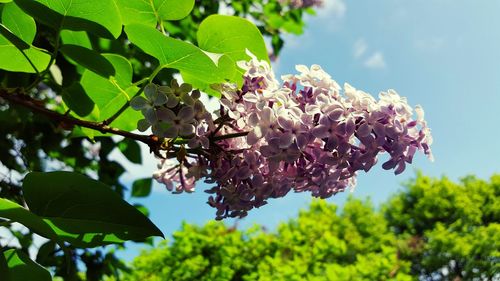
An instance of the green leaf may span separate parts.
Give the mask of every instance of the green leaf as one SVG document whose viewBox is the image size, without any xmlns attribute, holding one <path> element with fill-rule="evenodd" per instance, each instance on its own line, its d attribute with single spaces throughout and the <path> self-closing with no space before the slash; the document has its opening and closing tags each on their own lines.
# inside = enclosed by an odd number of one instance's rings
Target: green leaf
<svg viewBox="0 0 500 281">
<path fill-rule="evenodd" d="M 154 0 L 154 8 L 157 13 L 160 20 L 179 20 L 185 17 L 190 13 L 194 6 L 195 0 Z"/>
<path fill-rule="evenodd" d="M 32 34 L 36 33 L 36 27 L 28 23 L 26 26 L 16 27 L 15 23 L 11 22 L 10 16 L 1 20 L 14 27 L 14 31 L 10 30 L 6 24 L 0 24 L 0 68 L 9 71 L 16 72 L 37 73 L 47 68 L 51 57 L 47 51 L 34 47 L 24 41 L 26 40 L 33 41 Z M 25 24 L 27 20 L 21 15 L 21 22 Z M 6 6 L 15 5 L 10 3 Z M 9 8 L 11 11 L 16 8 Z"/>
<path fill-rule="evenodd" d="M 92 113 L 95 106 L 94 102 L 90 99 L 83 88 L 80 83 L 75 82 L 68 87 L 63 89 L 62 93 L 62 97 L 65 104 L 75 113 L 79 116 L 83 117 L 87 116 Z"/>
<path fill-rule="evenodd" d="M 48 241 L 38 248 L 38 250 L 36 258 L 36 262 L 42 265 L 43 265 L 47 266 L 51 261 L 52 260 L 56 258 L 54 254 L 57 248 L 56 247 L 57 244 L 53 241 L 48 240 L 50 241 Z"/>
<path fill-rule="evenodd" d="M 13 1 L 14 0 L 0 0 L 0 3 L 9 3 Z"/>
<path fill-rule="evenodd" d="M 150 213 L 148 208 L 140 204 L 134 204 L 133 206 L 137 209 L 144 215 L 148 217 L 149 217 Z"/>
<path fill-rule="evenodd" d="M 130 194 L 134 197 L 144 197 L 148 196 L 151 192 L 152 186 L 152 178 L 145 178 L 141 179 L 135 180 L 132 186 L 132 194 Z"/>
<path fill-rule="evenodd" d="M 117 5 L 120 11 L 120 12 L 124 26 L 133 23 L 141 23 L 150 26 L 155 27 L 158 21 L 155 12 L 151 3 L 151 1 L 135 0 L 117 0 Z"/>
<path fill-rule="evenodd" d="M 133 163 L 137 164 L 141 164 L 142 163 L 141 150 L 139 145 L 136 141 L 126 138 L 117 144 L 119 149 L 126 158 Z"/>
<path fill-rule="evenodd" d="M 117 2 L 122 18 L 124 25 L 135 23 L 141 23 L 155 28 L 157 24 L 164 20 L 179 20 L 189 15 L 194 6 L 194 0 L 156 0 L 152 1 L 136 0 L 117 0 Z"/>
<path fill-rule="evenodd" d="M 36 25 L 34 19 L 25 13 L 14 3 L 9 3 L 4 6 L 1 14 L 2 22 L 10 31 L 22 40 L 28 44 L 32 43 L 35 37 L 36 31 Z"/>
<path fill-rule="evenodd" d="M 121 32 L 122 27 L 121 18 L 118 9 L 114 0 L 88 0 L 84 1 L 64 0 L 15 0 L 15 3 L 26 12 L 41 22 L 56 29 L 66 29 L 78 31 L 88 31 L 100 36 L 117 39 Z"/>
<path fill-rule="evenodd" d="M 221 58 L 217 63 L 201 49 L 189 43 L 168 37 L 164 35 L 159 31 L 154 28 L 140 24 L 132 24 L 125 27 L 125 31 L 130 41 L 146 53 L 157 58 L 162 68 L 173 68 L 194 77 L 198 78 L 200 82 L 207 83 L 217 83 L 222 81 L 227 77 L 231 77 L 235 69 L 228 60 Z M 194 85 L 195 88 L 199 88 L 198 85 Z"/>
<path fill-rule="evenodd" d="M 115 75 L 109 79 L 104 78 L 90 71 L 85 71 L 82 76 L 81 80 L 81 84 L 88 96 L 95 104 L 99 111 L 99 116 L 87 118 L 88 120 L 95 121 L 103 120 L 108 118 L 115 114 L 133 95 L 138 92 L 139 88 L 132 85 L 132 67 L 130 63 L 126 58 L 113 54 L 104 54 L 103 56 L 112 64 L 115 71 Z M 126 110 L 122 115 L 113 122 L 113 126 L 125 130 L 134 130 L 138 120 L 142 118 L 142 114 L 134 110 Z M 95 133 L 95 136 L 100 135 Z"/>
<path fill-rule="evenodd" d="M 119 128 L 123 130 L 130 131 L 137 129 L 137 121 L 144 118 L 141 112 L 128 107 L 116 120 L 112 122 L 113 127 Z M 129 91 L 129 95 L 138 91 L 136 87 L 132 87 L 127 90 Z M 129 90 L 132 89 L 134 90 L 131 92 Z"/>
<path fill-rule="evenodd" d="M 62 30 L 60 34 L 63 44 L 68 45 L 76 45 L 87 48 L 88 49 L 92 49 L 91 41 L 90 40 L 88 34 L 84 31 L 80 31 Z"/>
<path fill-rule="evenodd" d="M 236 62 L 242 60 L 248 61 L 249 57 L 246 53 L 246 48 L 258 58 L 269 62 L 268 53 L 262 36 L 260 32 L 254 24 L 247 20 L 239 17 L 220 15 L 211 15 L 204 20 L 200 25 L 197 35 L 198 44 L 201 49 L 215 53 L 224 54 L 230 58 L 233 62 L 234 67 L 236 67 Z M 232 80 L 241 81 L 242 70 L 239 70 L 235 75 Z"/>
<path fill-rule="evenodd" d="M 0 68 L 8 71 L 17 72 L 33 73 L 40 72 L 45 69 L 48 65 L 50 61 L 50 56 L 44 50 L 33 47 L 22 51 L 10 43 L 0 34 Z"/>
<path fill-rule="evenodd" d="M 76 62 L 87 69 L 103 77 L 108 78 L 115 75 L 115 70 L 112 64 L 103 56 L 96 51 L 83 47 L 76 45 L 63 45 L 60 49 L 61 52 L 72 60 Z"/>
<path fill-rule="evenodd" d="M 27 254 L 19 250 L 11 249 L 6 251 L 2 254 L 5 259 L 7 263 L 8 269 L 8 278 L 5 280 L 12 281 L 30 280 L 37 281 L 48 281 L 52 280 L 51 274 L 46 269 L 30 259 Z M 2 273 L 2 281 L 4 276 Z"/>
<path fill-rule="evenodd" d="M 163 236 L 162 232 L 146 217 L 134 207 L 125 201 L 107 185 L 87 177 L 81 174 L 72 172 L 51 172 L 47 173 L 31 172 L 24 178 L 23 189 L 27 204 L 32 212 L 44 218 L 47 223 L 51 225 L 61 239 L 69 242 L 76 247 L 92 247 L 112 243 L 119 243 L 128 240 L 140 240 L 150 236 Z"/>
<path fill-rule="evenodd" d="M 57 235 L 51 228 L 43 219 L 12 201 L 6 199 L 0 198 L 0 217 L 14 221 L 22 224 L 27 227 L 34 232 L 44 237 L 49 238 L 56 239 Z"/>
</svg>

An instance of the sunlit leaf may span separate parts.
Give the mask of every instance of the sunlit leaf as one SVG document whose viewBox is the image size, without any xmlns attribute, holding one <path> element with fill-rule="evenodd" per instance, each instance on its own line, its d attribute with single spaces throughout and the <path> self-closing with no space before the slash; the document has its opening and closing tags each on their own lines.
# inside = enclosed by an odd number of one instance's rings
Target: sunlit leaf
<svg viewBox="0 0 500 281">
<path fill-rule="evenodd" d="M 132 86 L 132 68 L 130 63 L 126 58 L 113 54 L 104 54 L 103 56 L 112 64 L 115 70 L 115 75 L 109 79 L 104 78 L 90 71 L 85 71 L 82 76 L 81 80 L 81 84 L 88 96 L 95 104 L 99 110 L 99 114 L 98 119 L 103 120 L 108 118 L 115 114 L 134 94 L 138 92 L 139 88 Z M 126 110 L 119 118 L 113 122 L 113 126 L 126 130 L 134 130 L 137 122 L 142 116 L 140 112 L 132 110 Z M 99 121 L 92 118 L 91 121 Z"/>
<path fill-rule="evenodd" d="M 187 16 L 193 8 L 195 0 L 155 0 L 151 1 L 137 0 L 117 0 L 118 7 L 119 7 L 123 22 L 126 25 L 133 23 L 141 23 L 149 26 L 154 27 L 163 20 L 179 20 Z"/>
<path fill-rule="evenodd" d="M 220 15 L 213 15 L 208 17 L 201 23 L 197 34 L 198 44 L 201 49 L 211 52 L 220 54 L 224 54 L 232 60 L 234 65 L 241 60 L 250 60 L 245 50 L 247 49 L 258 58 L 269 62 L 268 53 L 262 36 L 260 32 L 254 24 L 247 20 L 239 17 Z M 238 70 L 232 80 L 241 80 L 242 71 Z"/>
<path fill-rule="evenodd" d="M 32 43 L 36 33 L 36 25 L 34 19 L 22 11 L 15 3 L 11 2 L 4 6 L 1 14 L 2 22 L 10 31 L 22 40 L 28 44 Z"/>
<path fill-rule="evenodd" d="M 60 35 L 62 40 L 63 44 L 68 45 L 76 45 L 87 48 L 88 49 L 92 49 L 92 46 L 89 37 L 85 31 L 80 31 L 62 30 Z"/>
<path fill-rule="evenodd" d="M 168 37 L 164 35 L 156 29 L 140 24 L 132 24 L 124 27 L 130 41 L 141 49 L 146 53 L 156 58 L 162 67 L 178 69 L 182 73 L 186 73 L 187 75 L 196 77 L 202 82 L 208 84 L 222 82 L 226 78 L 233 77 L 235 69 L 230 60 L 223 57 L 219 60 L 217 64 L 201 49 L 189 43 Z M 197 88 L 198 85 L 193 85 Z"/>
<path fill-rule="evenodd" d="M 31 46 L 36 31 L 36 27 L 32 18 L 25 14 L 13 3 L 5 4 L 2 14 L 2 23 L 0 26 L 0 68 L 8 71 L 17 72 L 35 73 L 44 70 L 48 65 L 51 58 L 47 51 Z"/>
<path fill-rule="evenodd" d="M 5 70 L 15 72 L 19 72 L 34 73 L 42 71 L 47 67 L 50 61 L 50 55 L 44 50 L 31 46 L 27 49 L 21 50 L 8 41 L 4 36 L 0 34 L 0 68 Z"/>
<path fill-rule="evenodd" d="M 25 11 L 39 21 L 56 29 L 66 29 L 78 31 L 86 30 L 97 35 L 112 38 L 116 38 L 120 35 L 122 26 L 121 19 L 118 9 L 114 0 L 45 0 L 15 0 L 15 3 Z"/>
</svg>

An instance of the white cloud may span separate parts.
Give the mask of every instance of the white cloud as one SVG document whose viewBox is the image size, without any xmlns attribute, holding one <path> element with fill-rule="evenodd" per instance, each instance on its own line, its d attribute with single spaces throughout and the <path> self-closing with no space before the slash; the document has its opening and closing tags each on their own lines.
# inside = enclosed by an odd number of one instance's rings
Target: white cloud
<svg viewBox="0 0 500 281">
<path fill-rule="evenodd" d="M 375 69 L 382 69 L 386 67 L 386 63 L 383 54 L 380 52 L 378 51 L 374 53 L 364 61 L 364 66 L 368 68 Z"/>
<path fill-rule="evenodd" d="M 318 17 L 323 18 L 335 19 L 339 19 L 343 18 L 346 12 L 347 8 L 345 3 L 344 0 L 324 0 L 323 5 L 322 7 L 318 8 Z"/>
<path fill-rule="evenodd" d="M 366 42 L 362 37 L 361 39 L 359 39 L 354 43 L 353 50 L 353 54 L 355 58 L 359 58 L 363 55 L 364 55 L 367 50 L 368 46 Z"/>
<path fill-rule="evenodd" d="M 372 69 L 381 69 L 386 68 L 387 64 L 386 64 L 384 56 L 381 51 L 373 51 L 375 52 L 370 51 L 371 55 L 368 55 L 369 46 L 364 38 L 359 38 L 353 45 L 353 50 L 352 48 L 354 58 L 359 61 L 362 61 L 364 67 Z"/>
</svg>

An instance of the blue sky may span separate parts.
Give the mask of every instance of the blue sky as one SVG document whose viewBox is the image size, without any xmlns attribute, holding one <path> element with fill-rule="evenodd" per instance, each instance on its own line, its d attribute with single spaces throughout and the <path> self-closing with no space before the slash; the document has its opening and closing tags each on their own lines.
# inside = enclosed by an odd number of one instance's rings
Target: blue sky
<svg viewBox="0 0 500 281">
<path fill-rule="evenodd" d="M 400 95 L 406 96 L 411 105 L 422 104 L 435 141 L 432 147 L 436 160 L 433 164 L 420 154 L 404 173 L 398 176 L 376 167 L 368 174 L 360 173 L 356 190 L 329 198 L 329 202 L 342 205 L 349 194 L 363 198 L 369 196 L 377 205 L 401 188 L 401 184 L 415 176 L 417 168 L 428 175 L 439 176 L 445 175 L 455 180 L 472 173 L 484 179 L 496 172 L 500 172 L 500 115 L 500 32 L 499 1 L 436 0 L 432 1 L 403 1 L 393 0 L 344 2 L 340 0 L 329 0 L 318 16 L 308 18 L 306 32 L 301 36 L 287 36 L 285 46 L 273 69 L 279 74 L 293 73 L 295 64 L 320 64 L 340 84 L 347 82 L 374 95 L 390 88 L 396 89 Z M 169 193 L 156 184 L 153 195 L 145 199 L 129 201 L 143 204 L 150 208 L 152 221 L 169 237 L 184 221 L 201 224 L 213 219 L 215 211 L 206 204 L 207 195 L 202 191 L 206 186 L 199 184 L 196 193 L 176 195 Z M 281 221 L 294 217 L 300 209 L 306 207 L 311 198 L 309 194 L 290 194 L 284 198 L 270 201 L 268 205 L 252 211 L 246 218 L 237 223 L 241 228 L 257 223 L 272 229 Z M 155 168 L 156 162 L 144 149 L 145 165 L 139 166 L 127 163 L 130 173 L 124 176 L 125 181 L 140 177 L 149 177 Z M 129 249 L 119 254 L 127 260 L 131 260 L 142 246 L 129 244 Z M 228 220 L 227 224 L 235 224 L 234 220 Z"/>
</svg>

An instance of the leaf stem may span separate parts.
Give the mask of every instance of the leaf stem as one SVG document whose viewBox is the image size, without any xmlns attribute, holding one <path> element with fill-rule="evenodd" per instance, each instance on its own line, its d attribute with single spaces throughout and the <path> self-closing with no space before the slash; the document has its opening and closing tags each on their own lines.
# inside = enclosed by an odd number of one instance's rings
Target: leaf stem
<svg viewBox="0 0 500 281">
<path fill-rule="evenodd" d="M 39 72 L 35 69 L 37 73 L 37 76 L 33 83 L 26 88 L 26 92 L 28 92 L 32 89 L 38 85 L 45 75 L 50 69 L 51 65 L 54 63 L 59 51 L 60 45 L 60 41 L 61 29 L 59 28 L 57 32 L 55 41 L 54 50 L 52 54 L 51 53 L 51 58 L 46 68 L 41 72 Z"/>
</svg>

